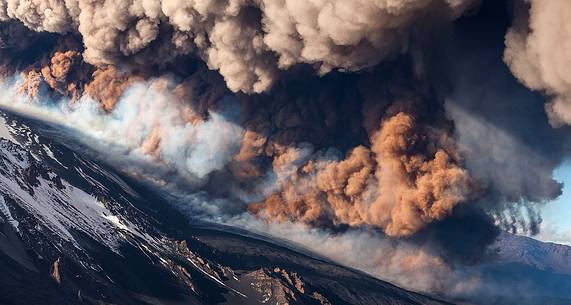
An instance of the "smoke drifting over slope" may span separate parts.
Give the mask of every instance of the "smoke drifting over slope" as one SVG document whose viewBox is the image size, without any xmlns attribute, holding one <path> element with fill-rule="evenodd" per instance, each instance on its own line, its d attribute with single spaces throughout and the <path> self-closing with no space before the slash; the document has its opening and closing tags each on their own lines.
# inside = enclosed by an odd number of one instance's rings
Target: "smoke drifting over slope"
<svg viewBox="0 0 571 305">
<path fill-rule="evenodd" d="M 442 0 L 398 1 L 299 1 L 293 0 L 161 1 L 157 0 L 125 1 L 0 1 L 0 48 L 3 82 L 2 105 L 45 117 L 82 132 L 85 142 L 104 152 L 103 157 L 130 173 L 164 187 L 188 213 L 255 229 L 262 227 L 277 235 L 292 228 L 307 233 L 306 240 L 300 234 L 290 238 L 311 247 L 315 234 L 329 236 L 328 247 L 359 236 L 355 245 L 378 244 L 378 250 L 367 248 L 372 258 L 341 257 L 341 252 L 327 249 L 326 254 L 365 269 L 380 263 L 379 272 L 396 272 L 395 266 L 382 265 L 380 255 L 388 255 L 396 265 L 408 261 L 409 270 L 458 270 L 457 264 L 474 263 L 488 258 L 486 250 L 501 228 L 535 233 L 541 220 L 538 207 L 561 194 L 561 184 L 552 178 L 552 171 L 569 153 L 568 127 L 553 129 L 543 108 L 545 98 L 520 85 L 502 61 L 502 55 L 514 75 L 526 85 L 555 97 L 547 107 L 552 122 L 565 123 L 565 75 L 554 70 L 561 62 L 547 52 L 564 51 L 543 48 L 552 36 L 540 32 L 550 31 L 549 14 L 559 10 L 554 5 L 531 1 L 531 11 L 517 1 L 512 24 L 512 6 L 494 1 Z M 439 279 L 434 285 L 423 281 L 421 289 L 438 290 L 450 286 Z M 414 281 L 399 273 L 395 279 L 412 286 Z"/>
</svg>

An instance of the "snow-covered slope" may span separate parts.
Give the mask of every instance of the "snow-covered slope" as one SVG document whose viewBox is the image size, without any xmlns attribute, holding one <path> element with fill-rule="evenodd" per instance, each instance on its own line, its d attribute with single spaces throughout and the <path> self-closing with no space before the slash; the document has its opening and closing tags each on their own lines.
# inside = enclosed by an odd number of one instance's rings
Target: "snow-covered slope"
<svg viewBox="0 0 571 305">
<path fill-rule="evenodd" d="M 41 230 L 47 230 L 46 234 L 56 235 L 62 240 L 79 248 L 79 244 L 70 231 L 75 230 L 88 234 L 103 244 L 113 249 L 118 247 L 117 239 L 122 237 L 123 233 L 138 232 L 138 228 L 124 220 L 122 220 L 109 209 L 104 202 L 63 180 L 54 172 L 47 168 L 28 151 L 8 140 L 0 139 L 0 191 L 2 195 L 0 202 L 0 209 L 18 232 L 20 224 L 14 218 L 11 206 L 17 206 L 38 221 L 37 228 Z"/>
</svg>

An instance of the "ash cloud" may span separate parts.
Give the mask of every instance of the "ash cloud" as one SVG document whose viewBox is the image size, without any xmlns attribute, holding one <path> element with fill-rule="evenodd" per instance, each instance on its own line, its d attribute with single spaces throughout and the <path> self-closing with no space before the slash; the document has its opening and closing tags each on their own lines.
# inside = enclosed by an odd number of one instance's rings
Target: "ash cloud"
<svg viewBox="0 0 571 305">
<path fill-rule="evenodd" d="M 251 207 L 254 212 L 270 219 L 302 221 L 308 223 L 318 223 L 346 224 L 353 226 L 371 225 L 380 228 L 390 236 L 410 236 L 429 224 L 449 216 L 456 205 L 467 202 L 476 190 L 467 171 L 460 166 L 454 148 L 447 143 L 438 143 L 447 140 L 445 135 L 432 130 L 438 139 L 422 143 L 424 137 L 429 136 L 417 130 L 416 122 L 412 116 L 404 112 L 399 112 L 384 121 L 379 130 L 372 135 L 370 149 L 360 146 L 352 150 L 345 160 L 312 160 L 301 166 L 298 171 L 291 172 L 292 163 L 298 162 L 301 154 L 297 151 L 290 149 L 273 161 L 273 171 L 286 178 L 280 180 L 280 192 L 272 194 L 262 203 L 256 204 Z M 418 152 L 433 149 L 423 154 Z M 429 160 L 425 155 L 434 157 Z"/>
<path fill-rule="evenodd" d="M 571 62 L 569 54 L 571 39 L 569 20 L 567 16 L 571 9 L 571 2 L 557 0 L 559 1 L 531 1 L 523 3 L 516 3 L 514 10 L 515 14 L 513 24 L 506 34 L 505 41 L 506 47 L 504 55 L 505 62 L 509 65 L 512 72 L 522 83 L 531 89 L 541 91 L 552 97 L 546 106 L 546 110 L 550 117 L 551 123 L 555 126 L 571 123 L 571 75 L 566 68 Z"/>
<path fill-rule="evenodd" d="M 145 1 L 140 0 L 120 1 L 42 1 L 2 0 L 0 4 L 0 21 L 18 20 L 32 30 L 62 34 L 73 33 L 81 36 L 85 48 L 83 56 L 87 62 L 99 66 L 108 64 L 123 65 L 140 65 L 163 64 L 178 57 L 191 54 L 204 60 L 210 68 L 218 70 L 231 90 L 249 93 L 266 91 L 278 77 L 277 71 L 301 63 L 313 65 L 323 74 L 335 69 L 354 71 L 373 66 L 392 53 L 406 50 L 409 29 L 419 18 L 429 14 L 434 19 L 452 20 L 476 5 L 475 0 L 380 1 L 363 0 L 350 2 L 333 0 L 318 2 L 291 0 L 269 1 L 262 0 L 188 1 L 159 0 Z"/>
<path fill-rule="evenodd" d="M 480 200 L 481 204 L 493 214 L 504 229 L 514 232 L 523 231 L 535 235 L 542 221 L 539 211 L 543 205 L 561 195 L 562 184 L 553 178 L 553 170 L 569 156 L 569 127 L 553 128 L 550 124 L 549 115 L 544 109 L 545 97 L 526 88 L 511 73 L 511 68 L 503 62 L 504 38 L 513 26 L 509 15 L 512 11 L 511 5 L 501 4 L 487 4 L 480 16 L 471 17 L 460 21 L 450 34 L 433 49 L 429 59 L 431 75 L 437 85 L 439 93 L 446 99 L 447 114 L 455 123 L 456 130 L 455 139 L 461 154 L 465 158 L 467 167 L 475 178 L 486 186 Z"/>
<path fill-rule="evenodd" d="M 529 13 L 524 9 L 511 17 L 511 7 L 498 1 L 440 0 L 402 1 L 307 1 L 285 0 L 164 1 L 0 1 L 0 49 L 4 81 L 2 105 L 47 118 L 81 132 L 87 142 L 112 164 L 167 191 L 178 207 L 192 216 L 282 235 L 311 248 L 319 240 L 327 246 L 317 250 L 337 260 L 416 289 L 459 295 L 478 286 L 478 276 L 465 268 L 493 259 L 488 250 L 501 229 L 536 234 L 541 222 L 539 208 L 560 194 L 562 185 L 551 177 L 553 171 L 569 154 L 568 126 L 555 129 L 549 124 L 566 121 L 556 99 L 565 99 L 565 82 L 548 76 L 554 65 L 540 65 L 542 59 L 559 63 L 554 50 L 537 50 L 550 36 L 536 33 L 554 30 L 544 23 L 562 2 L 547 5 L 532 0 Z M 545 97 L 519 84 L 516 79 L 555 98 L 544 111 Z M 348 247 L 362 250 L 362 256 L 347 252 Z M 431 275 L 415 283 L 418 272 Z"/>
</svg>

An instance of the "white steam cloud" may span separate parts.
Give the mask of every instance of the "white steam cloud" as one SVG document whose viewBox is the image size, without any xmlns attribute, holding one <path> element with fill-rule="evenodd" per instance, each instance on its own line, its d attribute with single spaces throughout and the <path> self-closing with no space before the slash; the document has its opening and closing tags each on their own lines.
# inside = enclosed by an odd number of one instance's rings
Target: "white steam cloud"
<svg viewBox="0 0 571 305">
<path fill-rule="evenodd" d="M 134 84 L 125 93 L 111 113 L 105 112 L 98 103 L 87 96 L 82 97 L 80 101 L 73 103 L 67 100 L 52 101 L 44 97 L 37 100 L 31 100 L 19 94 L 20 81 L 17 79 L 3 84 L 0 105 L 64 125 L 81 133 L 80 140 L 102 152 L 112 162 L 124 165 L 129 162 L 144 162 L 154 165 L 152 169 L 138 173 L 136 167 L 132 166 L 133 174 L 141 174 L 157 182 L 167 173 L 176 174 L 192 185 L 198 185 L 210 172 L 222 169 L 240 149 L 243 129 L 231 120 L 238 113 L 237 102 L 223 102 L 219 113 L 211 112 L 207 121 L 193 121 L 189 119 L 190 106 L 179 101 L 166 89 L 173 81 L 160 79 Z"/>
</svg>

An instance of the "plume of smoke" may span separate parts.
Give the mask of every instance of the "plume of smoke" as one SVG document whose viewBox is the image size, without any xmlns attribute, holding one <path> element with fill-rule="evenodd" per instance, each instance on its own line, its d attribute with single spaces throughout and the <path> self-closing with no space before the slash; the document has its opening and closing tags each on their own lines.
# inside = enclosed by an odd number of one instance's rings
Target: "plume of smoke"
<svg viewBox="0 0 571 305">
<path fill-rule="evenodd" d="M 505 61 L 510 67 L 514 75 L 527 86 L 534 90 L 540 90 L 553 97 L 546 106 L 547 112 L 550 116 L 551 123 L 555 126 L 563 124 L 571 124 L 571 75 L 567 68 L 571 63 L 571 57 L 569 50 L 571 46 L 571 26 L 568 15 L 571 10 L 571 3 L 564 0 L 547 1 L 533 0 L 526 3 L 518 3 L 515 7 L 515 19 L 513 24 L 506 35 L 506 47 L 504 55 Z"/>
<path fill-rule="evenodd" d="M 561 184 L 553 179 L 553 170 L 558 164 L 535 152 L 513 135 L 484 120 L 468 113 L 459 106 L 451 102 L 446 105 L 449 115 L 463 124 L 457 128 L 457 141 L 461 147 L 462 155 L 467 157 L 466 166 L 470 169 L 473 176 L 486 186 L 487 194 L 482 196 L 482 200 L 488 200 L 494 203 L 490 208 L 496 217 L 498 222 L 508 231 L 515 233 L 523 231 L 535 235 L 542 220 L 538 211 L 542 204 L 549 200 L 557 198 L 561 193 Z M 532 176 L 522 174 L 533 172 Z"/>
<path fill-rule="evenodd" d="M 171 0 L 88 1 L 84 0 L 0 0 L 0 58 L 4 76 L 23 71 L 23 81 L 4 85 L 1 104 L 32 112 L 81 131 L 85 140 L 126 171 L 167 187 L 181 182 L 186 192 L 176 193 L 178 203 L 192 215 L 198 210 L 214 219 L 287 237 L 340 261 L 412 288 L 453 293 L 473 284 L 473 277 L 453 269 L 456 256 L 482 257 L 498 233 L 489 214 L 508 227 L 524 225 L 533 233 L 540 220 L 533 205 L 557 197 L 562 186 L 551 178 L 551 172 L 567 152 L 561 143 L 566 139 L 548 127 L 543 109 L 534 107 L 538 99 L 514 84 L 494 62 L 476 60 L 470 50 L 482 51 L 483 46 L 473 45 L 435 62 L 420 50 L 414 49 L 414 63 L 397 54 L 408 52 L 415 32 L 458 17 L 477 4 L 476 0 L 356 1 L 246 0 L 177 1 Z M 533 58 L 543 44 L 544 37 L 534 38 L 534 30 L 521 28 L 516 21 L 507 37 L 506 61 L 526 84 L 560 97 L 566 96 L 565 82 L 541 72 L 536 79 L 527 69 L 554 69 L 549 58 Z M 205 72 L 193 59 L 205 61 L 204 66 L 219 71 L 230 90 L 264 94 L 230 94 L 217 77 Z M 441 74 L 426 74 L 443 68 L 454 92 L 432 88 Z M 551 6 L 567 7 L 561 1 L 545 5 L 533 0 L 530 20 L 534 19 L 533 7 L 555 14 Z M 169 80 L 168 72 L 184 78 L 180 83 Z M 84 46 L 75 46 L 65 40 L 80 39 Z M 456 40 L 448 48 L 468 43 Z M 518 100 L 517 107 L 504 101 Z M 463 31 L 459 36 L 476 37 Z M 248 208 L 261 218 L 247 214 Z M 322 77 L 312 76 L 314 68 Z M 543 27 L 546 16 L 536 26 Z M 445 109 L 441 97 L 448 98 Z M 500 32 L 493 27 L 490 36 Z M 427 276 L 418 281 L 418 273 Z M 361 71 L 357 74 L 336 72 Z"/>
<path fill-rule="evenodd" d="M 62 34 L 79 32 L 85 46 L 84 59 L 94 65 L 135 63 L 140 64 L 162 64 L 177 57 L 192 54 L 201 58 L 213 69 L 219 70 L 224 77 L 229 88 L 235 91 L 260 92 L 267 90 L 277 78 L 276 71 L 301 63 L 315 65 L 322 74 L 334 69 L 353 71 L 373 66 L 392 53 L 405 50 L 410 27 L 423 15 L 437 15 L 444 21 L 456 18 L 480 2 L 472 0 L 375 1 L 371 0 L 348 1 L 338 0 L 318 1 L 282 0 L 219 0 L 199 1 L 154 0 L 105 1 L 65 0 L 1 0 L 0 5 L 0 21 L 17 20 L 34 31 L 44 31 Z"/>
<path fill-rule="evenodd" d="M 290 220 L 299 220 L 307 223 L 346 224 L 353 226 L 372 225 L 382 229 L 389 236 L 410 236 L 432 222 L 440 220 L 451 214 L 455 206 L 470 199 L 475 190 L 468 172 L 459 166 L 454 147 L 443 141 L 444 134 L 423 144 L 423 137 L 428 138 L 432 135 L 423 134 L 411 115 L 401 112 L 385 120 L 378 132 L 372 134 L 370 150 L 361 146 L 354 149 L 344 161 L 309 161 L 296 173 L 291 170 L 292 164 L 299 159 L 299 151 L 291 149 L 274 160 L 273 166 L 279 177 L 288 177 L 280 179 L 281 190 L 271 195 L 261 204 L 253 205 L 252 210 L 265 217 L 281 221 Z M 426 156 L 433 156 L 429 160 Z"/>
<path fill-rule="evenodd" d="M 428 76 L 437 84 L 439 93 L 447 99 L 445 106 L 448 117 L 455 122 L 455 140 L 465 161 L 465 165 L 475 179 L 481 183 L 485 190 L 478 201 L 489 213 L 494 214 L 501 227 L 514 233 L 523 231 L 529 234 L 536 234 L 542 220 L 539 212 L 543 205 L 561 195 L 562 184 L 554 179 L 553 170 L 569 155 L 569 128 L 553 129 L 544 110 L 544 98 L 519 83 L 502 59 L 505 54 L 504 36 L 510 24 L 505 19 L 489 16 L 492 7 L 484 17 L 458 21 L 453 34 L 436 44 L 435 56 L 424 61 L 430 65 L 426 70 L 431 72 Z M 494 21 L 482 24 L 481 19 Z M 504 5 L 493 3 L 495 7 Z"/>
</svg>

